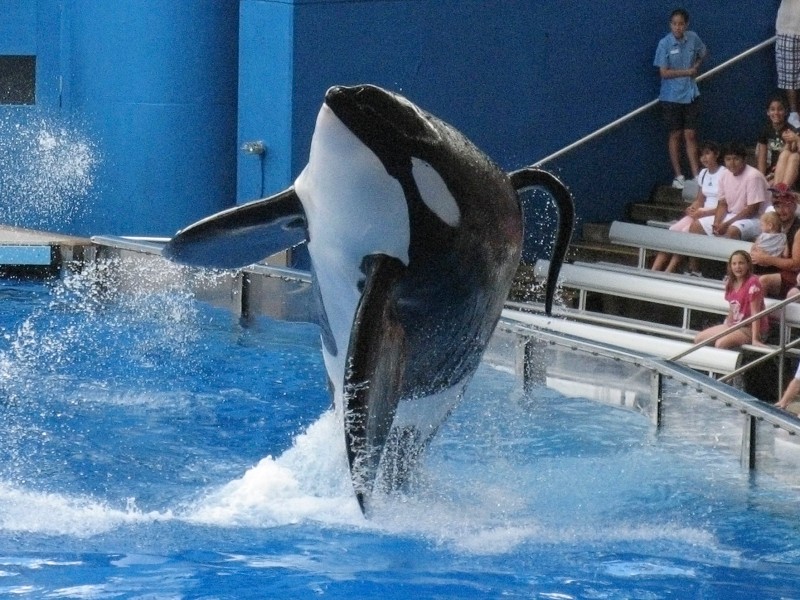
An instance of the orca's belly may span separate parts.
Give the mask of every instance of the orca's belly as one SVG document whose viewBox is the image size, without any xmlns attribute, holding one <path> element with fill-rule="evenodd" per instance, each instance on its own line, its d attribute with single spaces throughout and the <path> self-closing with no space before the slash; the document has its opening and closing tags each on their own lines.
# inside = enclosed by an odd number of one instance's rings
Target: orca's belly
<svg viewBox="0 0 800 600">
<path fill-rule="evenodd" d="M 427 446 L 439 428 L 461 399 L 467 381 L 462 381 L 456 386 L 429 396 L 401 400 L 397 408 L 394 420 L 381 457 L 376 479 L 376 488 L 383 492 L 388 493 L 402 489 L 409 485 Z"/>
</svg>

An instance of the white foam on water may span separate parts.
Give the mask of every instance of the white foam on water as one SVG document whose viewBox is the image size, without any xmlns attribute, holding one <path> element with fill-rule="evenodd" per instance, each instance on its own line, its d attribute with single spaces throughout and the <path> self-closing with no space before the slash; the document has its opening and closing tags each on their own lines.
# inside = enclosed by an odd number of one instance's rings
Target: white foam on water
<svg viewBox="0 0 800 600">
<path fill-rule="evenodd" d="M 7 532 L 21 532 L 51 535 L 68 535 L 80 538 L 88 537 L 106 532 L 127 524 L 144 523 L 172 519 L 171 511 L 157 512 L 143 512 L 138 509 L 133 501 L 129 501 L 125 509 L 114 508 L 101 501 L 85 497 L 71 497 L 62 494 L 31 491 L 0 482 L 0 530 Z"/>
<path fill-rule="evenodd" d="M 659 522 L 659 516 L 635 522 L 613 521 L 588 515 L 566 524 L 537 520 L 535 506 L 527 505 L 525 499 L 517 496 L 513 479 L 504 484 L 481 477 L 481 467 L 471 474 L 475 477 L 466 490 L 460 476 L 450 481 L 451 474 L 423 470 L 421 482 L 413 494 L 387 497 L 376 496 L 370 519 L 363 518 L 351 486 L 342 433 L 341 416 L 330 409 L 295 439 L 292 446 L 277 458 L 265 457 L 236 480 L 203 492 L 199 498 L 177 506 L 146 512 L 139 510 L 132 498 L 124 508 L 114 507 L 98 499 L 32 491 L 0 482 L 0 530 L 7 532 L 27 532 L 85 538 L 129 525 L 171 521 L 222 528 L 237 527 L 271 528 L 303 523 L 317 523 L 404 537 L 416 537 L 465 555 L 485 556 L 510 554 L 530 543 L 607 548 L 609 544 L 636 544 L 667 543 L 715 553 L 722 551 L 714 535 L 699 527 Z"/>
<path fill-rule="evenodd" d="M 296 438 L 292 447 L 277 458 L 266 457 L 239 478 L 208 493 L 180 513 L 180 518 L 189 522 L 224 527 L 234 526 L 275 527 L 306 522 L 315 522 L 373 531 L 401 537 L 418 537 L 467 555 L 500 555 L 514 552 L 527 543 L 584 546 L 591 545 L 659 543 L 690 544 L 693 548 L 719 552 L 716 536 L 701 527 L 661 521 L 659 515 L 636 522 L 610 521 L 597 514 L 561 524 L 537 519 L 535 501 L 525 496 L 511 476 L 503 484 L 483 476 L 484 469 L 502 465 L 480 465 L 471 474 L 475 481 L 465 482 L 462 474 L 455 477 L 438 463 L 432 473 L 423 468 L 413 494 L 374 497 L 369 520 L 362 516 L 352 491 L 343 442 L 341 417 L 331 410 L 325 412 L 308 430 Z"/>
<path fill-rule="evenodd" d="M 223 526 L 244 526 L 269 527 L 308 521 L 342 524 L 363 524 L 363 519 L 351 486 L 345 452 L 341 418 L 333 410 L 329 410 L 294 440 L 292 447 L 277 458 L 266 457 L 241 477 L 209 493 L 186 510 L 183 518 L 191 522 Z"/>
<path fill-rule="evenodd" d="M 718 551 L 718 539 L 704 528 L 660 521 L 660 515 L 653 515 L 652 520 L 638 517 L 637 523 L 600 517 L 586 517 L 576 513 L 571 523 L 561 523 L 539 518 L 535 502 L 526 504 L 515 497 L 515 482 L 511 478 L 504 487 L 488 482 L 476 471 L 474 481 L 466 483 L 468 500 L 463 493 L 451 495 L 445 483 L 439 493 L 435 488 L 442 483 L 431 480 L 417 494 L 383 499 L 376 508 L 371 525 L 393 535 L 417 536 L 447 547 L 459 553 L 480 556 L 500 555 L 515 552 L 528 543 L 542 544 L 607 547 L 611 544 L 688 543 L 694 548 Z"/>
</svg>

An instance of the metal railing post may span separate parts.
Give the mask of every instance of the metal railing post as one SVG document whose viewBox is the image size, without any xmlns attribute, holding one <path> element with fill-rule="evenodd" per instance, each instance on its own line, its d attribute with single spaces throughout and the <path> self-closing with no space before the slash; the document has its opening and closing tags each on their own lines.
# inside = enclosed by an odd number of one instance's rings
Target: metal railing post
<svg viewBox="0 0 800 600">
<path fill-rule="evenodd" d="M 654 405 L 651 405 L 651 412 L 650 416 L 651 422 L 657 429 L 661 426 L 663 391 L 663 374 L 657 370 L 652 370 L 650 374 L 651 399 L 655 399 L 653 401 Z"/>
<path fill-rule="evenodd" d="M 750 470 L 755 469 L 756 465 L 757 421 L 755 416 L 744 412 L 741 451 L 741 463 L 743 467 Z"/>
</svg>

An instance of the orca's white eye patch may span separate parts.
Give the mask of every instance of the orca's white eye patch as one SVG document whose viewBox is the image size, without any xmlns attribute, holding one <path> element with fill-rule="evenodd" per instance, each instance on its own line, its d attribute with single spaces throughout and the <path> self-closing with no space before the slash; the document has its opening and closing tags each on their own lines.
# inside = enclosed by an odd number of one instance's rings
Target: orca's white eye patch
<svg viewBox="0 0 800 600">
<path fill-rule="evenodd" d="M 423 201 L 443 222 L 452 227 L 456 227 L 460 220 L 460 210 L 458 205 L 441 176 L 430 164 L 420 159 L 412 157 L 412 174 Z"/>
</svg>

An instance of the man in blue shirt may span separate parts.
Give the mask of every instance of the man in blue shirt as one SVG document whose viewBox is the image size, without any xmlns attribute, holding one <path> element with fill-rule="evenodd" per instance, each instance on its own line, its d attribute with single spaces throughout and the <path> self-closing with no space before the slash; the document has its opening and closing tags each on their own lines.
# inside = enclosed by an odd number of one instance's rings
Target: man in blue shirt
<svg viewBox="0 0 800 600">
<path fill-rule="evenodd" d="M 668 143 L 669 156 L 674 173 L 673 187 L 683 189 L 685 182 L 680 162 L 681 139 L 684 140 L 686 153 L 693 177 L 697 176 L 699 168 L 696 133 L 699 114 L 699 90 L 695 80 L 701 64 L 707 53 L 706 47 L 697 34 L 688 30 L 689 14 L 683 9 L 677 9 L 672 12 L 670 19 L 670 33 L 660 40 L 655 55 L 654 66 L 658 67 L 661 79 L 661 89 L 659 97 L 665 120 L 669 130 Z"/>
</svg>

